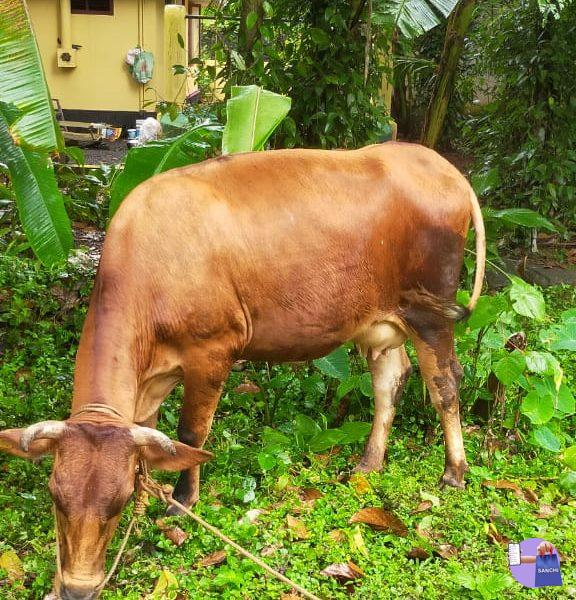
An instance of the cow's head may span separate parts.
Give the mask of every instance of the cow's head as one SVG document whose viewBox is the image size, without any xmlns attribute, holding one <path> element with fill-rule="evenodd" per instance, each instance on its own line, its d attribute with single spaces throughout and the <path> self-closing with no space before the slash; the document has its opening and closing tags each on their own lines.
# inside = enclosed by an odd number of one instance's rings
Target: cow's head
<svg viewBox="0 0 576 600">
<path fill-rule="evenodd" d="M 122 511 L 134 491 L 136 465 L 140 458 L 145 459 L 150 467 L 168 470 L 183 470 L 208 460 L 212 454 L 174 441 L 154 429 L 119 424 L 72 421 L 45 421 L 23 429 L 11 429 L 0 432 L 0 450 L 23 458 L 34 459 L 49 453 L 54 454 L 54 465 L 48 488 L 54 501 L 60 546 L 61 580 L 57 577 L 54 588 L 63 600 L 89 600 L 97 597 L 104 577 L 106 549 L 118 524 Z"/>
</svg>

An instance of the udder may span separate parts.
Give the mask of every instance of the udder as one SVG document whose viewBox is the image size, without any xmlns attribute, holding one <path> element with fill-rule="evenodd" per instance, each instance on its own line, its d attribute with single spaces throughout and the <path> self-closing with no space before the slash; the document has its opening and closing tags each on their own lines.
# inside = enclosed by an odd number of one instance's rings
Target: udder
<svg viewBox="0 0 576 600">
<path fill-rule="evenodd" d="M 367 357 L 369 352 L 372 359 L 376 360 L 383 352 L 401 346 L 406 341 L 407 337 L 406 333 L 395 323 L 388 321 L 379 321 L 371 324 L 358 331 L 352 339 L 359 349 L 362 354 Z"/>
</svg>

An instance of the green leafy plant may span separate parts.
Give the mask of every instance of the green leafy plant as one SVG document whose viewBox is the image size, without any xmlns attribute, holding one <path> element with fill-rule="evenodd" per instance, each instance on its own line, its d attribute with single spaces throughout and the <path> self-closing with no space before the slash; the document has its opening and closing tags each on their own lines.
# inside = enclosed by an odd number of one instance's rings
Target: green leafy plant
<svg viewBox="0 0 576 600">
<path fill-rule="evenodd" d="M 398 31 L 407 38 L 412 38 L 423 34 L 442 23 L 441 18 L 448 17 L 457 4 L 459 0 L 375 0 L 373 20 L 377 24 L 381 24 L 394 35 Z"/>
<path fill-rule="evenodd" d="M 222 154 L 262 150 L 272 134 L 289 112 L 292 100 L 286 96 L 279 95 L 253 85 L 251 86 L 234 86 L 231 91 L 231 97 L 226 104 L 227 119 L 222 142 Z"/>
<path fill-rule="evenodd" d="M 63 260 L 67 256 L 72 244 L 71 226 L 65 210 L 62 196 L 58 189 L 49 153 L 63 147 L 60 131 L 56 124 L 38 50 L 25 3 L 21 0 L 9 0 L 0 6 L 0 152 L 10 172 L 15 198 L 23 228 L 34 252 L 44 264 L 49 265 Z"/>
<path fill-rule="evenodd" d="M 494 207 L 533 208 L 543 215 L 562 219 L 565 225 L 574 225 L 574 212 L 576 163 L 574 117 L 576 111 L 574 78 L 565 76 L 571 69 L 576 57 L 573 41 L 573 28 L 576 6 L 573 2 L 562 3 L 533 0 L 515 0 L 507 5 L 479 4 L 478 24 L 471 38 L 470 51 L 475 58 L 469 65 L 469 76 L 478 82 L 486 78 L 490 83 L 487 92 L 491 101 L 484 108 L 468 118 L 461 137 L 467 149 L 476 158 L 475 175 L 491 183 L 485 202 Z"/>
<path fill-rule="evenodd" d="M 461 586 L 472 592 L 474 598 L 480 598 L 483 600 L 495 600 L 502 597 L 504 592 L 513 585 L 513 580 L 511 576 L 499 573 L 485 574 L 478 574 L 463 570 L 457 572 L 454 577 L 455 582 Z"/>
</svg>

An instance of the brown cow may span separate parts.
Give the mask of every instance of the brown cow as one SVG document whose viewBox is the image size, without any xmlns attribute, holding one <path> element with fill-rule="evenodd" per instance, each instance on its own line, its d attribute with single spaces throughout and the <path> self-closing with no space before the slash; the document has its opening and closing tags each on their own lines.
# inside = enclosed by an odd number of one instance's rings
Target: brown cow
<svg viewBox="0 0 576 600">
<path fill-rule="evenodd" d="M 71 418 L 64 422 L 49 422 L 0 434 L 5 451 L 31 458 L 51 451 L 56 456 L 49 489 L 55 501 L 61 553 L 61 575 L 55 583 L 63 599 L 95 598 L 104 575 L 105 550 L 134 487 L 134 469 L 140 455 L 157 467 L 182 470 L 174 495 L 179 501 L 191 506 L 199 495 L 199 464 L 209 458 L 203 447 L 227 374 L 236 359 L 287 361 L 306 360 L 322 356 L 348 340 L 354 340 L 367 355 L 375 390 L 375 419 L 359 470 L 381 469 L 396 402 L 411 368 L 403 344 L 407 338 L 414 342 L 423 376 L 444 428 L 446 455 L 443 483 L 462 488 L 466 464 L 459 418 L 458 387 L 461 371 L 454 352 L 453 323 L 474 307 L 482 286 L 485 252 L 484 228 L 477 199 L 463 176 L 437 153 L 417 145 L 388 143 L 353 151 L 287 150 L 223 157 L 159 175 L 139 186 L 125 201 L 110 225 L 77 357 Z M 478 262 L 473 294 L 467 310 L 454 302 L 470 218 L 476 230 Z M 185 395 L 178 431 L 180 442 L 173 442 L 153 429 L 161 402 L 179 381 L 184 381 Z"/>
</svg>

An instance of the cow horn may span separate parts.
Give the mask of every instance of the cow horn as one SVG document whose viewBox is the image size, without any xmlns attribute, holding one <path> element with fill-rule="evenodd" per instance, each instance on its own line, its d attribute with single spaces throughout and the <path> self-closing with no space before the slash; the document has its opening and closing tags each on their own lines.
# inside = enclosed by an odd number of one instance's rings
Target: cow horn
<svg viewBox="0 0 576 600">
<path fill-rule="evenodd" d="M 20 440 L 20 447 L 24 452 L 28 452 L 30 444 L 37 439 L 59 439 L 66 427 L 65 423 L 61 421 L 44 421 L 30 426 L 23 431 Z"/>
<path fill-rule="evenodd" d="M 170 438 L 163 433 L 155 429 L 146 427 L 139 426 L 131 429 L 134 440 L 137 446 L 145 446 L 156 445 L 163 449 L 166 452 L 172 455 L 175 455 L 177 451 L 174 443 Z"/>
</svg>

